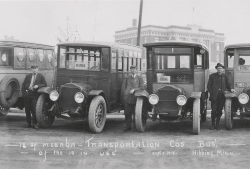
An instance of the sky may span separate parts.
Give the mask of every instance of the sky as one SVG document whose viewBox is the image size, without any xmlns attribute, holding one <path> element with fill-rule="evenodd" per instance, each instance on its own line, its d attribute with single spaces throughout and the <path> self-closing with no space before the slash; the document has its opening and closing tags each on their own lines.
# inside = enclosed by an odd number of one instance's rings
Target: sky
<svg viewBox="0 0 250 169">
<path fill-rule="evenodd" d="M 132 26 L 132 19 L 139 19 L 139 14 L 140 0 L 89 0 L 55 1 L 4 1 L 0 0 L 0 40 L 6 36 L 12 36 L 21 41 L 32 42 L 56 46 L 57 42 L 57 37 L 60 36 L 60 28 L 66 34 L 67 23 L 70 25 L 72 30 L 78 30 L 79 39 L 83 41 L 103 41 L 114 42 L 115 31 L 123 30 Z M 250 35 L 250 0 L 143 0 L 142 26 L 148 25 L 167 26 L 173 25 L 182 26 L 186 26 L 189 24 L 195 24 L 200 26 L 204 29 L 211 29 L 218 33 L 224 33 L 225 37 L 225 45 L 239 43 L 249 43 Z"/>
</svg>

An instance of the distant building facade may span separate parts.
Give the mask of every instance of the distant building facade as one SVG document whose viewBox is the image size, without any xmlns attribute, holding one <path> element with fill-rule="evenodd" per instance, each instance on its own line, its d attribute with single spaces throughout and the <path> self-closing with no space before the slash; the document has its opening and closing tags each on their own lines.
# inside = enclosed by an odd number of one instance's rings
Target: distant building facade
<svg viewBox="0 0 250 169">
<path fill-rule="evenodd" d="M 204 29 L 200 26 L 192 24 L 185 27 L 179 26 L 169 26 L 167 27 L 151 25 L 143 26 L 141 27 L 140 46 L 144 43 L 156 42 L 159 41 L 182 41 L 197 42 L 206 45 L 209 50 L 210 54 L 210 68 L 213 69 L 217 62 L 223 63 L 223 58 L 224 42 L 225 38 L 223 33 L 217 33 L 213 30 Z M 135 20 L 133 20 L 133 27 L 128 28 L 124 30 L 116 31 L 114 36 L 116 41 L 114 42 L 131 44 L 136 45 L 137 41 L 137 24 Z M 146 69 L 146 60 L 144 55 L 142 61 L 142 70 Z"/>
</svg>

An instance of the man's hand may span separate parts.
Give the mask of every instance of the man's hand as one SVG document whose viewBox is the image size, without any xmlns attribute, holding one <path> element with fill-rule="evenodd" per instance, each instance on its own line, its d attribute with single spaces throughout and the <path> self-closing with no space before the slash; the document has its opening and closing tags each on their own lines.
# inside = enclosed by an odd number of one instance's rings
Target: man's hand
<svg viewBox="0 0 250 169">
<path fill-rule="evenodd" d="M 230 91 L 234 93 L 236 91 L 234 89 L 230 89 L 232 90 Z"/>
<path fill-rule="evenodd" d="M 35 89 L 32 87 L 30 87 L 27 89 L 33 91 Z"/>
<path fill-rule="evenodd" d="M 134 93 L 134 89 L 133 88 L 130 92 L 130 94 L 133 94 Z"/>
<path fill-rule="evenodd" d="M 35 84 L 34 89 L 37 89 L 38 87 L 38 85 L 36 85 Z"/>
</svg>

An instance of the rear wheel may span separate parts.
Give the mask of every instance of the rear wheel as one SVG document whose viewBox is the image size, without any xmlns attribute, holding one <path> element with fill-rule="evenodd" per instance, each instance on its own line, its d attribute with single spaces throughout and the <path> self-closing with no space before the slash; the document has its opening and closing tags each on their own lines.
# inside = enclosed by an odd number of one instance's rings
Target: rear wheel
<svg viewBox="0 0 250 169">
<path fill-rule="evenodd" d="M 193 103 L 193 134 L 198 135 L 200 132 L 200 99 L 195 99 Z"/>
<path fill-rule="evenodd" d="M 36 115 L 37 121 L 40 127 L 45 128 L 50 128 L 52 125 L 54 121 L 55 116 L 53 116 L 49 115 L 48 111 L 52 106 L 52 104 L 48 102 L 49 96 L 48 98 L 48 94 L 41 94 L 38 99 L 37 101 L 36 108 Z"/>
<path fill-rule="evenodd" d="M 225 125 L 227 130 L 231 130 L 233 127 L 233 120 L 231 108 L 232 102 L 231 98 L 227 99 L 226 98 L 225 105 Z"/>
<path fill-rule="evenodd" d="M 142 97 L 138 97 L 137 100 L 135 110 L 135 122 L 136 130 L 140 132 L 144 132 L 146 127 L 146 120 L 147 116 L 146 115 L 146 111 L 142 108 L 144 107 L 143 104 L 143 99 Z"/>
<path fill-rule="evenodd" d="M 88 118 L 89 126 L 90 130 L 95 133 L 99 133 L 103 130 L 106 120 L 106 114 L 107 112 L 106 103 L 103 97 L 101 96 L 95 96 L 91 102 L 89 110 L 89 114 Z"/>
</svg>

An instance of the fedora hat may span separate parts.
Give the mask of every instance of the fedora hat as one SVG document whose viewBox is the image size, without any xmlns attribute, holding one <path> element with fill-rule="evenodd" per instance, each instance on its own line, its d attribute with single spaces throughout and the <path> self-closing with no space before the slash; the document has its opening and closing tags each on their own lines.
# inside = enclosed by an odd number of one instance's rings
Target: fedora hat
<svg viewBox="0 0 250 169">
<path fill-rule="evenodd" d="M 215 67 L 216 70 L 218 67 L 222 67 L 224 70 L 224 66 L 220 63 L 217 63 L 217 65 Z"/>
</svg>

